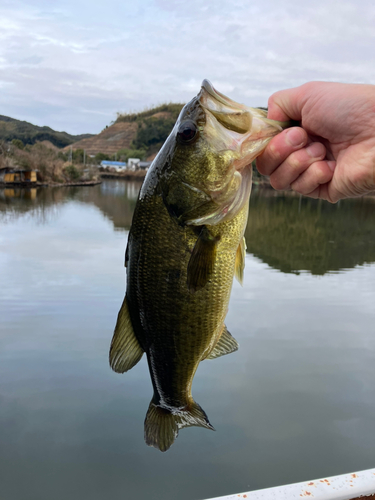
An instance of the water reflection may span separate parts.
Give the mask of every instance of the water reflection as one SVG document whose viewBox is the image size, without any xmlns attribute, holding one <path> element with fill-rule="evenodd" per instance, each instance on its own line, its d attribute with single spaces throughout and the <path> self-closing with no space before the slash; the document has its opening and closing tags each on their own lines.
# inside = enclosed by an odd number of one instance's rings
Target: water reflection
<svg viewBox="0 0 375 500">
<path fill-rule="evenodd" d="M 336 271 L 375 261 L 375 198 L 347 200 L 335 205 L 323 201 L 299 197 L 283 196 L 266 196 L 260 193 L 254 193 L 250 202 L 249 220 L 246 230 L 247 251 L 253 254 L 272 267 L 287 273 L 297 273 L 303 269 L 317 275 L 322 275 L 330 271 Z"/>
<path fill-rule="evenodd" d="M 101 185 L 101 192 L 104 194 L 108 194 L 112 196 L 124 196 L 128 199 L 133 201 L 137 200 L 141 185 L 141 182 L 131 182 L 129 181 L 125 182 L 122 180 L 115 180 L 110 182 L 106 182 Z"/>
<path fill-rule="evenodd" d="M 132 221 L 132 217 L 139 191 L 141 186 L 141 182 L 111 181 L 106 181 L 94 189 L 87 188 L 79 192 L 79 199 L 87 203 L 91 203 L 98 207 L 106 217 L 110 218 L 116 230 L 129 230 Z"/>
<path fill-rule="evenodd" d="M 133 213 L 141 184 L 140 182 L 105 181 L 101 185 L 82 187 L 60 187 L 27 189 L 23 188 L 10 188 L 0 189 L 0 218 L 3 223 L 26 214 L 37 219 L 41 223 L 49 221 L 54 215 L 61 204 L 71 201 L 77 201 L 92 204 L 98 207 L 104 215 L 112 221 L 116 230 L 129 230 Z"/>
<path fill-rule="evenodd" d="M 341 237 L 342 247 L 335 250 L 341 266 L 347 266 L 351 247 L 356 258 L 349 265 L 374 260 L 373 253 L 358 252 L 359 247 L 373 248 L 373 200 L 357 200 L 333 206 L 297 198 L 264 199 L 264 194 L 253 193 L 247 234 L 250 253 L 246 257 L 244 286 L 234 283 L 226 324 L 240 344 L 238 353 L 201 363 L 194 381 L 193 396 L 205 409 L 217 432 L 196 428 L 181 432 L 175 447 L 163 455 L 145 445 L 142 437 L 145 409 L 152 395 L 145 358 L 124 376 L 113 373 L 108 365 L 108 346 L 125 289 L 124 250 L 135 199 L 125 184 L 109 183 L 89 188 L 40 189 L 34 198 L 27 192 L 2 193 L 0 200 L 0 455 L 2 497 L 9 499 L 100 500 L 109 496 L 125 498 L 176 500 L 196 500 L 373 467 L 375 444 L 375 374 L 374 297 L 375 265 L 359 266 L 349 272 L 327 273 L 318 279 L 308 273 L 295 274 L 295 269 L 315 269 L 313 257 L 303 260 L 315 237 L 324 245 Z M 293 238 L 293 260 L 279 248 Z M 343 229 L 344 235 L 334 233 L 336 223 Z M 275 271 L 259 259 L 288 272 Z M 336 269 L 338 265 L 329 261 L 324 269 Z"/>
<path fill-rule="evenodd" d="M 66 199 L 66 194 L 58 190 L 41 188 L 13 188 L 8 188 L 0 189 L 0 221 L 4 223 L 15 220 L 19 217 L 27 215 L 38 221 L 38 223 L 45 223 L 56 213 L 58 205 Z"/>
<path fill-rule="evenodd" d="M 274 191 L 256 191 L 251 195 L 249 220 L 246 230 L 247 252 L 253 254 L 271 267 L 286 273 L 298 273 L 305 270 L 316 276 L 369 263 L 375 262 L 375 198 L 346 200 L 334 205 L 322 201 L 305 198 L 280 195 L 276 197 Z M 107 180 L 100 185 L 92 187 L 21 189 L 0 189 L 0 216 L 13 218 L 28 213 L 42 223 L 52 217 L 61 203 L 74 200 L 95 205 L 113 224 L 116 230 L 129 230 L 141 183 L 115 180 Z"/>
</svg>

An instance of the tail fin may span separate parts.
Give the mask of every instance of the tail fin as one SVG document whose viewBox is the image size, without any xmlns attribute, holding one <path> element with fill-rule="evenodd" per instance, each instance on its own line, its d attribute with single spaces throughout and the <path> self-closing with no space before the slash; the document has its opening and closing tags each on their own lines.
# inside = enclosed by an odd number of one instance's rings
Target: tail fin
<svg viewBox="0 0 375 500">
<path fill-rule="evenodd" d="M 156 405 L 151 401 L 146 417 L 144 431 L 146 444 L 156 448 L 163 452 L 167 451 L 173 443 L 178 435 L 178 431 L 183 428 L 193 426 L 203 427 L 208 429 L 215 430 L 210 423 L 204 410 L 194 401 L 184 410 L 176 410 L 172 411 Z"/>
</svg>

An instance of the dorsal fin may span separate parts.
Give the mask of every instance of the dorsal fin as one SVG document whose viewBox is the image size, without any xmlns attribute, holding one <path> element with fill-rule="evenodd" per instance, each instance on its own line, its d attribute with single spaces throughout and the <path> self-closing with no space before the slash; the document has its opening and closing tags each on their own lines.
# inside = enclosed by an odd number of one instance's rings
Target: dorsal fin
<svg viewBox="0 0 375 500">
<path fill-rule="evenodd" d="M 118 373 L 123 373 L 131 369 L 141 358 L 143 354 L 143 350 L 140 345 L 135 335 L 130 318 L 126 296 L 119 312 L 115 329 L 110 348 L 109 359 L 110 365 L 113 370 Z"/>
<path fill-rule="evenodd" d="M 238 350 L 239 344 L 229 332 L 224 324 L 223 331 L 218 341 L 206 359 L 214 359 L 221 356 L 231 353 Z"/>
<path fill-rule="evenodd" d="M 243 238 L 240 243 L 237 249 L 235 263 L 235 276 L 241 285 L 243 284 L 243 277 L 245 265 L 246 247 L 246 245 L 245 238 Z"/>
</svg>

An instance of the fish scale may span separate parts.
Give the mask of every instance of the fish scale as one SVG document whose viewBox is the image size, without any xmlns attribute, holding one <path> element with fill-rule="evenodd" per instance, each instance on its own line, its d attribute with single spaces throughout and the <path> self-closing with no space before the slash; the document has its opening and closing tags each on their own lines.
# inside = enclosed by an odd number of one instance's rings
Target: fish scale
<svg viewBox="0 0 375 500">
<path fill-rule="evenodd" d="M 169 370 L 176 374 L 165 381 L 165 391 L 173 395 L 172 399 L 179 401 L 179 406 L 185 406 L 187 402 L 186 397 L 180 395 L 185 393 L 186 385 L 189 385 L 202 356 L 212 342 L 212 333 L 221 327 L 226 313 L 227 303 L 234 272 L 235 251 L 242 237 L 244 221 L 247 215 L 247 206 L 238 216 L 238 224 L 231 223 L 229 227 L 238 229 L 230 231 L 230 238 L 224 238 L 221 245 L 227 249 L 219 252 L 212 281 L 203 289 L 192 295 L 186 287 L 186 271 L 191 251 L 197 239 L 190 227 L 176 228 L 176 222 L 171 219 L 160 198 L 155 200 L 146 200 L 142 203 L 139 216 L 145 227 L 140 223 L 136 233 L 132 233 L 132 242 L 141 234 L 142 241 L 137 244 L 137 248 L 143 248 L 143 240 L 153 242 L 145 251 L 133 252 L 129 264 L 130 268 L 133 260 L 138 263 L 128 275 L 128 302 L 132 321 L 134 315 L 144 317 L 143 331 L 139 334 L 138 339 L 143 349 L 147 352 L 154 344 L 158 344 L 157 355 L 161 360 L 170 362 Z M 178 265 L 181 269 L 181 275 L 173 294 L 165 277 L 169 269 L 173 269 Z M 175 367 L 170 368 L 176 356 L 170 356 L 183 352 Z M 220 234 L 226 230 L 219 225 L 214 229 Z M 136 290 L 134 298 L 131 290 Z M 229 222 L 222 225 L 227 227 Z"/>
<path fill-rule="evenodd" d="M 219 93 L 205 80 L 200 93 L 183 108 L 174 128 L 149 170 L 140 192 L 133 217 L 126 253 L 127 279 L 126 295 L 119 314 L 110 350 L 110 364 L 115 371 L 122 373 L 130 369 L 146 354 L 154 393 L 145 419 L 145 439 L 147 444 L 166 452 L 183 427 L 198 426 L 213 429 L 204 410 L 194 400 L 191 392 L 193 379 L 200 362 L 206 359 L 213 359 L 237 350 L 238 344 L 224 325 L 234 275 L 242 281 L 245 255 L 244 233 L 248 214 L 248 204 L 251 187 L 252 161 L 263 149 L 272 136 L 281 131 L 284 125 L 267 119 L 265 112 L 238 104 Z"/>
</svg>

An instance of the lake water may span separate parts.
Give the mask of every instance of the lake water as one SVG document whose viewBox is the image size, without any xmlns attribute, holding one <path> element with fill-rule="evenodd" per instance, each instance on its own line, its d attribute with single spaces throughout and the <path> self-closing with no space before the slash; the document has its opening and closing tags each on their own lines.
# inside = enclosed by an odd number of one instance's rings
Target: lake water
<svg viewBox="0 0 375 500">
<path fill-rule="evenodd" d="M 8 500 L 101 500 L 105 498 L 169 500 L 195 500 L 375 467 L 375 199 L 360 199 L 333 204 L 254 191 L 251 199 L 244 286 L 234 283 L 226 324 L 240 344 L 239 352 L 201 364 L 193 382 L 193 395 L 206 412 L 217 432 L 196 428 L 183 429 L 173 447 L 165 454 L 144 445 L 143 422 L 153 392 L 145 359 L 123 376 L 110 371 L 107 352 L 125 289 L 124 251 L 139 185 L 120 181 L 107 181 L 96 187 L 42 189 L 27 191 L 9 189 L 0 191 L 0 479 L 1 497 Z"/>
</svg>

